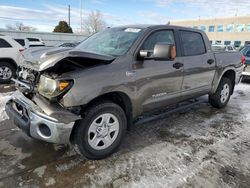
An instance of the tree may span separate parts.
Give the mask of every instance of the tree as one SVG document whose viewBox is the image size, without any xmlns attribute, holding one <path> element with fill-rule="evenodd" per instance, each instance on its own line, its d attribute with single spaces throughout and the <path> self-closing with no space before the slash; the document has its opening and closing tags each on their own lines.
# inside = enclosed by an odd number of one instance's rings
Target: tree
<svg viewBox="0 0 250 188">
<path fill-rule="evenodd" d="M 59 23 L 55 28 L 53 32 L 64 33 L 73 33 L 72 29 L 68 24 L 66 21 L 60 21 Z"/>
<path fill-rule="evenodd" d="M 22 23 L 21 22 L 17 22 L 13 25 L 6 25 L 6 29 L 10 30 L 21 31 L 26 31 L 31 32 L 32 31 L 36 31 L 37 29 L 31 26 L 26 26 Z"/>
<path fill-rule="evenodd" d="M 107 26 L 107 25 L 103 18 L 103 14 L 99 11 L 91 11 L 87 17 L 88 18 L 84 19 L 83 23 L 88 34 L 93 34 L 98 32 L 106 28 Z"/>
</svg>

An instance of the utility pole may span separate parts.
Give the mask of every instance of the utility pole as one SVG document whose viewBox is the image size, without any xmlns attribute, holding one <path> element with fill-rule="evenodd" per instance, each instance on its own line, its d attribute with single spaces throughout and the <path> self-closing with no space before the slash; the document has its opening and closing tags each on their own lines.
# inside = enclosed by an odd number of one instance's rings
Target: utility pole
<svg viewBox="0 0 250 188">
<path fill-rule="evenodd" d="M 83 33 L 83 24 L 82 21 L 83 23 L 82 16 L 82 0 L 80 0 L 80 21 L 81 29 L 81 33 Z"/>
<path fill-rule="evenodd" d="M 70 21 L 71 17 L 70 13 L 71 9 L 69 4 L 68 7 L 68 23 L 70 27 L 70 23 L 71 19 Z"/>
</svg>

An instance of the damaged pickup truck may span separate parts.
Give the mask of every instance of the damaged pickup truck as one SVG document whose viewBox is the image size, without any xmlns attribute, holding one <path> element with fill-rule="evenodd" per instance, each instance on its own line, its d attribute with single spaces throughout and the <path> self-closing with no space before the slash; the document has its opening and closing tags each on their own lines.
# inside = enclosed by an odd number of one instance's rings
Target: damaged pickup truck
<svg viewBox="0 0 250 188">
<path fill-rule="evenodd" d="M 239 53 L 235 52 L 231 53 L 227 52 L 217 53 L 212 52 L 210 43 L 205 33 L 199 30 L 168 25 L 152 26 L 139 25 L 113 28 L 109 28 L 90 37 L 74 49 L 49 49 L 26 51 L 21 60 L 17 78 L 12 80 L 16 83 L 18 89 L 6 105 L 6 112 L 18 127 L 34 138 L 49 142 L 62 144 L 69 143 L 73 144 L 81 154 L 91 159 L 101 159 L 115 152 L 121 143 L 126 131 L 133 123 L 134 119 L 144 113 L 186 100 L 208 94 L 210 104 L 218 109 L 226 106 L 234 90 L 234 86 L 240 81 L 241 73 L 244 67 Z"/>
</svg>

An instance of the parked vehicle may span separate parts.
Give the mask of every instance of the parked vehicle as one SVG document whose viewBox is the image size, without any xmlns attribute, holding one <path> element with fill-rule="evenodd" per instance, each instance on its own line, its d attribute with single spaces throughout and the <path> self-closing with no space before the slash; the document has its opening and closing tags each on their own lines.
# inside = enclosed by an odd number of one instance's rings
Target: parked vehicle
<svg viewBox="0 0 250 188">
<path fill-rule="evenodd" d="M 235 46 L 229 45 L 212 45 L 212 50 L 215 51 L 219 51 L 232 52 L 236 52 L 237 50 L 233 47 Z"/>
<path fill-rule="evenodd" d="M 27 38 L 29 42 L 29 47 L 41 47 L 45 46 L 45 42 L 44 42 L 39 38 Z"/>
<path fill-rule="evenodd" d="M 22 46 L 10 37 L 8 36 L 0 36 L 0 83 L 9 83 L 12 77 L 15 77 L 16 74 L 17 64 L 19 58 L 24 49 Z"/>
<path fill-rule="evenodd" d="M 234 86 L 238 83 L 244 66 L 241 61 L 239 52 L 233 52 L 213 53 L 208 38 L 204 32 L 194 29 L 167 25 L 159 26 L 139 26 L 109 28 L 86 39 L 80 45 L 73 49 L 59 48 L 45 52 L 33 51 L 25 52 L 24 57 L 21 62 L 19 76 L 15 82 L 19 85 L 19 89 L 8 102 L 6 106 L 7 113 L 17 126 L 34 138 L 54 143 L 71 143 L 86 157 L 92 159 L 100 159 L 110 155 L 119 147 L 127 129 L 132 125 L 135 118 L 144 113 L 186 100 L 208 94 L 210 104 L 218 109 L 226 106 L 234 90 Z"/>
<path fill-rule="evenodd" d="M 42 41 L 40 40 L 42 39 L 34 38 L 14 38 L 14 40 L 24 47 L 26 49 L 32 47 L 44 47 L 45 45 L 46 44 Z"/>
<path fill-rule="evenodd" d="M 80 42 L 64 42 L 66 43 L 62 43 L 58 45 L 58 47 L 71 48 L 73 48 L 80 44 Z"/>
<path fill-rule="evenodd" d="M 245 65 L 246 65 L 242 74 L 242 81 L 249 80 L 250 78 L 250 45 L 248 45 L 244 47 L 241 51 L 242 55 L 242 59 L 245 63 Z"/>
</svg>

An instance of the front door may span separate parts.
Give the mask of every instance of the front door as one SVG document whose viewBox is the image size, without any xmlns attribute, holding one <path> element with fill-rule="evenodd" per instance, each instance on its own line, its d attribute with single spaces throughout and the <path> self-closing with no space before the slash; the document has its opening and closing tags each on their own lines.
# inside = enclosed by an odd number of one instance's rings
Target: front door
<svg viewBox="0 0 250 188">
<path fill-rule="evenodd" d="M 151 58 L 142 60 L 137 62 L 134 66 L 134 70 L 136 77 L 136 83 L 138 98 L 140 100 L 139 104 L 141 104 L 143 112 L 162 107 L 175 102 L 180 99 L 183 77 L 183 66 L 175 66 L 179 59 L 177 56 L 174 60 L 155 60 Z M 175 44 L 174 30 L 160 30 L 152 33 L 145 41 L 140 50 L 145 50 L 149 51 L 153 53 L 154 48 L 156 44 L 162 42 L 176 45 Z"/>
</svg>

